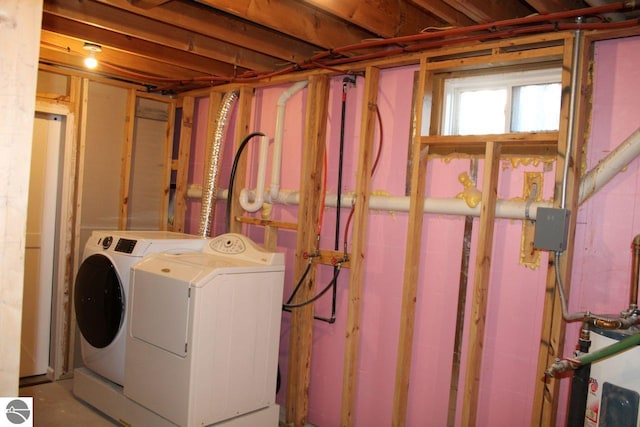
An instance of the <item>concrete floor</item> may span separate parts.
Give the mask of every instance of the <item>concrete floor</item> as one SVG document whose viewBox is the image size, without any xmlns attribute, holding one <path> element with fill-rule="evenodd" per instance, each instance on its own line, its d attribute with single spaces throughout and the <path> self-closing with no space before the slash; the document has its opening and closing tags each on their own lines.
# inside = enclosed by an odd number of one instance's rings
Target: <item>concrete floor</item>
<svg viewBox="0 0 640 427">
<path fill-rule="evenodd" d="M 73 386 L 73 379 L 55 381 L 32 385 L 20 386 L 20 397 L 32 397 L 34 409 L 34 427 L 67 427 L 72 426 L 85 427 L 106 427 L 121 426 L 123 425 L 107 417 L 95 409 L 74 397 L 72 392 Z M 288 426 L 281 419 L 280 426 Z M 311 424 L 305 424 L 305 427 L 316 427 Z M 284 412 L 281 407 L 281 417 L 284 418 Z"/>
<path fill-rule="evenodd" d="M 20 397 L 33 397 L 34 415 L 34 427 L 86 426 L 97 427 L 112 427 L 120 424 L 107 418 L 91 407 L 76 399 L 72 394 L 73 380 L 63 380 L 55 382 L 49 382 L 36 385 L 20 387 Z"/>
</svg>

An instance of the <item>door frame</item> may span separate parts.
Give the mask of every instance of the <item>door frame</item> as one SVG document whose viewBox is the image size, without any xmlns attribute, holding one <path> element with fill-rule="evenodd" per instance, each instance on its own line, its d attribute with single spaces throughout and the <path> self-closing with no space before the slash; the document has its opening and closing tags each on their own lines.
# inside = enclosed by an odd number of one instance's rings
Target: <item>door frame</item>
<svg viewBox="0 0 640 427">
<path fill-rule="evenodd" d="M 73 335 L 72 296 L 74 248 L 74 218 L 77 147 L 75 141 L 75 115 L 67 105 L 37 99 L 34 114 L 38 113 L 53 114 L 62 116 L 64 121 L 64 128 L 62 137 L 59 170 L 59 194 L 56 202 L 59 213 L 56 225 L 57 233 L 54 237 L 54 269 L 52 302 L 53 316 L 51 324 L 50 361 L 47 371 L 47 377 L 52 380 L 56 380 L 71 377 L 73 372 Z"/>
</svg>

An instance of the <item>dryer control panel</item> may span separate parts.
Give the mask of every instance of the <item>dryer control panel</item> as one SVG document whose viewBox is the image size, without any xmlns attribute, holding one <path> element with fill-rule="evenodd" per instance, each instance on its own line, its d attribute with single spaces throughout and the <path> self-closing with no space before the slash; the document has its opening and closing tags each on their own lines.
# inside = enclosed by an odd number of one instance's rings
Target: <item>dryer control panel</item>
<svg viewBox="0 0 640 427">
<path fill-rule="evenodd" d="M 246 236 L 235 233 L 227 233 L 218 236 L 210 240 L 203 250 L 204 253 L 218 256 L 224 258 L 229 258 L 247 261 L 254 263 L 266 265 L 284 265 L 284 254 L 280 253 L 266 251 Z"/>
<path fill-rule="evenodd" d="M 246 250 L 246 246 L 240 236 L 233 234 L 226 234 L 214 239 L 210 241 L 209 246 L 213 251 L 226 254 L 238 254 L 242 253 Z"/>
</svg>

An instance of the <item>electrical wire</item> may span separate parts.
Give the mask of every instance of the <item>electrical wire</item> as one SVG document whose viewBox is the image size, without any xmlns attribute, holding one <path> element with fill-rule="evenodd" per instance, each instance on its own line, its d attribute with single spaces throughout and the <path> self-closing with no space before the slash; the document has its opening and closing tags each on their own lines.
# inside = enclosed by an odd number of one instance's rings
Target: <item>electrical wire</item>
<svg viewBox="0 0 640 427">
<path fill-rule="evenodd" d="M 371 174 L 372 178 L 375 173 L 381 156 L 383 145 L 383 124 L 380 111 L 376 104 L 376 113 L 378 121 L 379 127 L 379 141 L 377 155 L 372 167 Z M 344 236 L 343 240 L 344 248 L 344 255 L 346 259 L 348 251 L 348 232 L 355 208 L 355 205 L 353 205 L 350 211 L 345 228 Z"/>
<path fill-rule="evenodd" d="M 227 200 L 226 211 L 225 228 L 227 233 L 231 232 L 230 231 L 231 217 L 231 208 L 233 197 L 233 189 L 234 185 L 235 177 L 240 156 L 248 143 L 253 137 L 258 136 L 265 136 L 265 134 L 261 132 L 253 132 L 246 136 L 242 141 L 239 146 L 234 158 L 229 180 Z"/>
<path fill-rule="evenodd" d="M 633 19 L 612 23 L 587 23 L 571 24 L 560 22 L 560 20 L 581 17 L 588 17 L 623 10 L 633 10 L 636 6 L 626 1 L 612 4 L 523 17 L 462 27 L 444 28 L 433 31 L 423 31 L 417 34 L 384 39 L 369 40 L 320 52 L 303 61 L 292 63 L 278 70 L 263 72 L 247 71 L 239 75 L 227 76 L 211 75 L 183 78 L 165 78 L 137 73 L 102 61 L 101 63 L 123 74 L 145 79 L 151 82 L 165 82 L 174 84 L 148 89 L 150 91 L 169 91 L 179 86 L 191 83 L 246 83 L 290 73 L 317 68 L 322 68 L 341 73 L 346 71 L 333 68 L 337 65 L 396 55 L 400 53 L 417 51 L 429 48 L 474 41 L 497 39 L 523 34 L 537 33 L 576 29 L 589 30 L 626 28 L 639 25 L 640 19 Z M 368 49 L 389 47 L 396 45 L 404 46 L 397 49 L 384 49 L 380 52 L 365 54 L 350 54 Z M 427 43 L 419 43 L 431 39 L 435 41 Z M 411 46 L 406 43 L 418 43 Z M 480 36 L 477 32 L 484 32 Z M 541 24 L 546 22 L 551 24 Z"/>
<path fill-rule="evenodd" d="M 333 277 L 329 284 L 321 291 L 313 297 L 308 300 L 299 303 L 291 304 L 293 297 L 297 292 L 303 283 L 312 263 L 311 257 L 302 278 L 300 279 L 287 303 L 283 304 L 283 309 L 289 309 L 302 307 L 314 302 L 335 285 L 340 272 L 342 263 L 340 261 L 335 264 Z M 381 155 L 383 144 L 383 139 L 384 135 L 383 130 L 383 124 L 381 114 L 377 105 L 376 106 L 376 114 L 379 126 L 379 142 L 376 157 L 371 170 L 371 176 L 373 176 L 378 166 Z M 354 206 L 352 206 L 345 228 L 344 239 L 344 261 L 348 260 L 347 253 L 347 248 L 348 232 L 354 211 Z"/>
<path fill-rule="evenodd" d="M 629 316 L 624 315 L 620 317 L 616 318 L 604 315 L 596 314 L 587 311 L 570 313 L 568 309 L 567 299 L 564 286 L 561 279 L 559 261 L 563 252 L 555 251 L 555 267 L 556 284 L 559 294 L 562 311 L 562 315 L 565 321 L 570 322 L 581 320 L 589 323 L 601 328 L 612 329 L 624 329 L 640 323 L 640 318 L 633 316 L 633 313 Z"/>
<path fill-rule="evenodd" d="M 283 308 L 289 309 L 302 307 L 314 302 L 324 295 L 332 286 L 334 286 L 339 275 L 341 268 L 341 263 L 336 263 L 336 268 L 334 272 L 332 280 L 329 283 L 325 288 L 310 299 L 306 301 L 299 303 L 295 303 L 293 304 L 288 301 L 286 304 L 283 304 Z"/>
</svg>

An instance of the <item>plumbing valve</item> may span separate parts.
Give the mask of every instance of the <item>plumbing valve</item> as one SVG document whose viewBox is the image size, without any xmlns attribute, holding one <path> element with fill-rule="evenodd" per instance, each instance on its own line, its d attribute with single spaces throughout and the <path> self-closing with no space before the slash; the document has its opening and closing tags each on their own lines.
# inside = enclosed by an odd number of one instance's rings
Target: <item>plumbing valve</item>
<svg viewBox="0 0 640 427">
<path fill-rule="evenodd" d="M 566 372 L 566 371 L 575 369 L 579 366 L 579 362 L 568 359 L 557 359 L 545 372 L 545 376 L 550 377 L 556 377 L 556 375 Z"/>
</svg>

